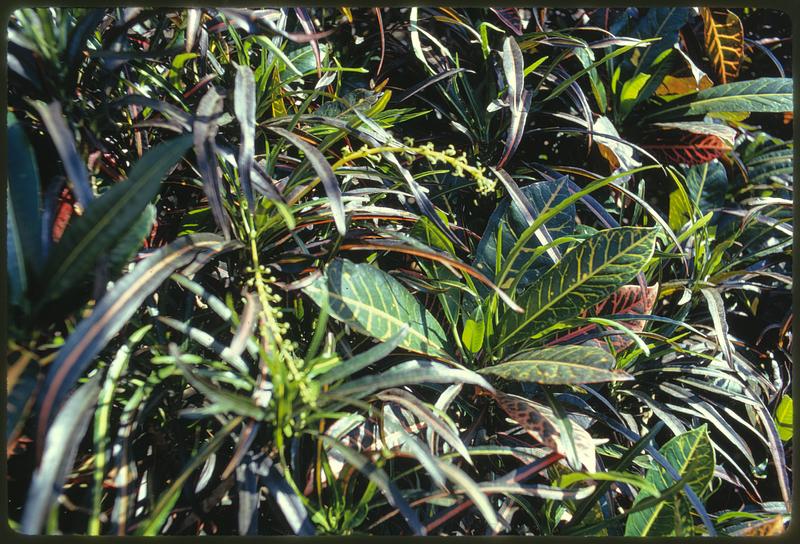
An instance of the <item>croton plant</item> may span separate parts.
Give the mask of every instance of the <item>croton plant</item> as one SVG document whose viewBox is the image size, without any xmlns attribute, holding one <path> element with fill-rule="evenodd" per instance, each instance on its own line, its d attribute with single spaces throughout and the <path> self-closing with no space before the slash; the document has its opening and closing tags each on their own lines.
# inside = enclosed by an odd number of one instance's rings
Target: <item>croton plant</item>
<svg viewBox="0 0 800 544">
<path fill-rule="evenodd" d="M 265 534 L 677 536 L 778 534 L 791 519 L 792 90 L 789 17 L 775 10 L 674 7 L 566 9 L 526 8 L 40 8 L 14 10 L 8 18 L 6 387 L 7 515 L 11 529 L 29 534 L 150 535 Z"/>
</svg>

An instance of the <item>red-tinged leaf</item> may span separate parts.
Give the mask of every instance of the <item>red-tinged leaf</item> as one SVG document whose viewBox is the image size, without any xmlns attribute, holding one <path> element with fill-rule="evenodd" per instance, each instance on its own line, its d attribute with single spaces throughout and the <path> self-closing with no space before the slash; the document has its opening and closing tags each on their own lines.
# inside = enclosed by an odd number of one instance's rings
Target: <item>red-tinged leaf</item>
<svg viewBox="0 0 800 544">
<path fill-rule="evenodd" d="M 508 7 L 504 8 L 490 8 L 503 23 L 507 27 L 520 37 L 523 33 L 520 15 L 519 14 L 518 8 Z"/>
<path fill-rule="evenodd" d="M 641 285 L 625 285 L 609 297 L 595 306 L 590 315 L 601 316 L 612 316 L 618 314 L 636 314 L 647 315 L 651 313 L 655 303 L 658 291 L 658 283 L 643 291 Z M 572 330 L 558 337 L 547 345 L 562 344 L 573 338 L 594 332 L 599 329 L 596 325 L 592 324 Z M 632 339 L 626 336 L 616 335 L 609 338 L 616 351 L 624 350 L 633 343 Z M 643 331 L 646 321 L 642 320 L 620 321 L 620 323 L 630 330 L 637 333 Z M 593 339 L 599 347 L 604 344 L 598 340 Z M 591 313 L 587 311 L 581 315 L 586 316 Z"/>
<path fill-rule="evenodd" d="M 659 287 L 657 283 L 644 290 L 638 285 L 624 285 L 610 297 L 596 306 L 594 310 L 594 315 L 635 314 L 647 315 L 651 313 L 656 300 Z M 617 351 L 627 348 L 634 341 L 626 336 L 613 336 L 611 341 Z M 620 321 L 624 326 L 635 333 L 642 332 L 646 323 L 646 320 L 633 320 L 631 321 Z"/>
<path fill-rule="evenodd" d="M 641 146 L 661 161 L 670 164 L 683 164 L 691 166 L 707 163 L 728 153 L 731 149 L 730 145 L 718 136 L 711 134 L 698 134 L 672 129 L 648 134 Z"/>
<path fill-rule="evenodd" d="M 74 212 L 74 198 L 68 187 L 64 187 L 60 195 L 56 213 L 51 232 L 53 241 L 58 242 L 61 238 Z"/>
<path fill-rule="evenodd" d="M 559 433 L 554 423 L 550 420 L 528 400 L 514 395 L 510 395 L 497 391 L 491 395 L 498 405 L 510 418 L 516 422 L 532 437 L 538 442 L 559 453 L 563 453 L 559 440 Z"/>
</svg>

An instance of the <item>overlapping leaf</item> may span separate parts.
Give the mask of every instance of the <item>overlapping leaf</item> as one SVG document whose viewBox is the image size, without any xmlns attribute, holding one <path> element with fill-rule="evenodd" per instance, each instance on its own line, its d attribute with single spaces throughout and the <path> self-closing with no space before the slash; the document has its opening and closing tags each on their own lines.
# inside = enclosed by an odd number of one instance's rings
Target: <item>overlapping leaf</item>
<svg viewBox="0 0 800 544">
<path fill-rule="evenodd" d="M 411 351 L 449 360 L 447 336 L 432 314 L 408 292 L 397 280 L 376 267 L 365 264 L 356 264 L 348 260 L 336 258 L 327 268 L 324 275 L 305 288 L 304 292 L 320 306 L 330 304 L 331 315 L 363 334 L 387 341 L 407 325 L 409 329 L 400 346 Z"/>
<path fill-rule="evenodd" d="M 479 372 L 496 376 L 509 380 L 547 384 L 571 384 L 592 383 L 631 379 L 626 373 L 613 370 L 614 358 L 607 352 L 599 348 L 583 346 L 557 346 L 527 351 L 516 355 L 500 364 L 481 369 Z"/>
<path fill-rule="evenodd" d="M 579 244 L 556 265 L 546 272 L 523 292 L 517 303 L 526 311 L 522 314 L 507 312 L 500 324 L 498 346 L 511 346 L 524 341 L 531 336 L 561 321 L 573 318 L 599 302 L 629 281 L 644 267 L 654 250 L 656 230 L 630 227 L 621 227 L 600 232 Z"/>
<path fill-rule="evenodd" d="M 744 55 L 744 32 L 742 24 L 738 16 L 728 9 L 702 7 L 700 9 L 704 27 L 704 43 L 715 70 L 718 81 L 723 84 L 733 81 L 738 77 Z"/>
<path fill-rule="evenodd" d="M 714 473 L 715 459 L 714 450 L 704 425 L 675 437 L 665 444 L 659 451 L 697 495 L 703 494 L 708 486 Z M 694 523 L 689 515 L 689 506 L 687 500 L 679 497 L 676 504 L 672 501 L 663 501 L 654 506 L 630 515 L 626 524 L 625 536 L 674 536 L 679 526 L 683 524 L 683 530 L 692 535 Z M 662 467 L 648 469 L 646 478 L 662 492 L 676 483 Z M 637 496 L 634 506 L 651 496 L 646 490 L 641 490 Z"/>
</svg>

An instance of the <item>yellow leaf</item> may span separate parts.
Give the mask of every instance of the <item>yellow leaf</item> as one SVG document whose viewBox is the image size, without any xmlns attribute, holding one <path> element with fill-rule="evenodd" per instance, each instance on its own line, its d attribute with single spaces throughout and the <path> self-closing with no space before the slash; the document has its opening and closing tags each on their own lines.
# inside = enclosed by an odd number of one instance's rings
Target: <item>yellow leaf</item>
<svg viewBox="0 0 800 544">
<path fill-rule="evenodd" d="M 711 8 L 703 7 L 700 12 L 704 23 L 704 41 L 707 53 L 715 70 L 718 81 L 723 84 L 733 81 L 738 77 L 744 52 L 744 33 L 741 21 L 734 13 L 726 9 Z"/>
</svg>

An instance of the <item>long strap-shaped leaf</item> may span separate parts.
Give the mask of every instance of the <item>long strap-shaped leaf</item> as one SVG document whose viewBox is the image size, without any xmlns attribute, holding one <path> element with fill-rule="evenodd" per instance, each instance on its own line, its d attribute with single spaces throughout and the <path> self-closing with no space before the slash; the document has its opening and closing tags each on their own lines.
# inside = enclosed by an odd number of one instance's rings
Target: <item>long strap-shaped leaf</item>
<svg viewBox="0 0 800 544">
<path fill-rule="evenodd" d="M 50 421 L 60 402 L 95 357 L 126 323 L 148 296 L 154 292 L 174 271 L 197 260 L 204 261 L 230 247 L 231 243 L 225 243 L 219 236 L 205 234 L 185 236 L 156 252 L 135 267 L 133 271 L 118 281 L 99 302 L 92 313 L 80 323 L 69 337 L 50 367 L 43 389 L 45 393 L 41 398 L 38 422 L 37 457 L 41 455 L 45 435 Z"/>
<path fill-rule="evenodd" d="M 61 105 L 58 101 L 54 101 L 47 105 L 40 101 L 33 101 L 32 104 L 41 117 L 51 137 L 64 166 L 72 189 L 80 205 L 85 207 L 94 197 L 89 179 L 89 174 L 81 156 L 78 152 L 75 143 L 74 135 L 63 114 Z"/>
<path fill-rule="evenodd" d="M 346 233 L 346 220 L 343 202 L 342 201 L 341 190 L 334 172 L 331 166 L 319 150 L 296 135 L 280 127 L 270 127 L 271 130 L 282 137 L 302 151 L 319 177 L 329 199 L 335 224 L 340 234 L 343 235 Z"/>
<path fill-rule="evenodd" d="M 599 302 L 636 276 L 653 254 L 656 230 L 631 227 L 624 227 L 600 232 L 580 244 L 524 291 L 518 302 L 525 310 L 525 314 L 506 313 L 500 324 L 497 347 L 516 344 L 560 321 L 575 317 L 582 311 Z"/>
<path fill-rule="evenodd" d="M 739 18 L 731 10 L 702 7 L 701 14 L 704 25 L 704 39 L 706 51 L 711 59 L 719 82 L 724 84 L 736 79 L 739 73 L 744 52 L 744 33 L 742 24 Z"/>
<path fill-rule="evenodd" d="M 36 534 L 40 531 L 49 512 L 55 506 L 63 484 L 78 450 L 78 448 L 91 420 L 89 413 L 96 402 L 101 384 L 101 374 L 97 374 L 94 378 L 82 386 L 65 404 L 48 433 L 45 453 L 33 477 L 23 513 L 21 531 L 26 534 Z"/>
<path fill-rule="evenodd" d="M 194 142 L 194 148 L 198 163 L 198 167 L 203 177 L 203 188 L 208 200 L 213 217 L 227 239 L 231 237 L 229 221 L 223 203 L 221 192 L 221 183 L 218 168 L 215 138 L 218 131 L 218 118 L 223 108 L 223 99 L 212 87 L 203 97 L 198 105 L 197 114 L 193 121 L 192 127 Z"/>
<path fill-rule="evenodd" d="M 241 143 L 238 161 L 239 178 L 242 190 L 247 200 L 250 213 L 254 213 L 255 207 L 251 178 L 251 171 L 254 160 L 256 101 L 255 77 L 249 66 L 237 66 L 234 96 L 234 109 L 241 128 Z"/>
<path fill-rule="evenodd" d="M 149 150 L 133 167 L 127 180 L 117 183 L 102 195 L 88 204 L 83 215 L 72 220 L 59 242 L 53 249 L 44 270 L 44 277 L 50 279 L 47 288 L 41 300 L 42 304 L 54 298 L 70 287 L 88 271 L 92 268 L 97 257 L 110 252 L 120 239 L 138 220 L 151 200 L 157 195 L 164 177 L 191 145 L 191 136 L 183 136 L 163 143 Z"/>
</svg>

